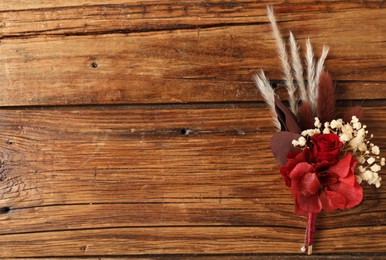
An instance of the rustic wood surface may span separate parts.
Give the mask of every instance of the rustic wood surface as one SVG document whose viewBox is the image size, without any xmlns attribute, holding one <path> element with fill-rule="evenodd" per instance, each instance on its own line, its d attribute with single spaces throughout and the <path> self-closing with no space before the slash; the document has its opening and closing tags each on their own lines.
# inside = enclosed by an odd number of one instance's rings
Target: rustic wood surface
<svg viewBox="0 0 386 260">
<path fill-rule="evenodd" d="M 293 201 L 278 172 L 278 167 L 269 150 L 269 139 L 274 130 L 267 111 L 251 79 L 260 68 L 265 68 L 282 98 L 286 98 L 280 78 L 280 69 L 271 32 L 265 13 L 266 4 L 274 4 L 279 24 L 284 34 L 292 30 L 303 47 L 305 38 L 310 37 L 318 55 L 324 43 L 330 45 L 330 54 L 325 64 L 337 82 L 338 103 L 341 110 L 354 103 L 364 106 L 365 123 L 375 136 L 373 140 L 386 152 L 386 13 L 383 1 L 312 1 L 306 0 L 270 1 L 177 1 L 158 0 L 130 1 L 40 0 L 36 1 L 0 1 L 0 257 L 71 258 L 87 257 L 97 259 L 132 257 L 136 259 L 274 259 L 299 259 L 305 230 L 305 218 L 294 214 Z M 318 217 L 313 259 L 378 259 L 386 257 L 386 183 L 378 189 L 366 185 L 364 202 L 352 210 L 321 213 Z"/>
</svg>

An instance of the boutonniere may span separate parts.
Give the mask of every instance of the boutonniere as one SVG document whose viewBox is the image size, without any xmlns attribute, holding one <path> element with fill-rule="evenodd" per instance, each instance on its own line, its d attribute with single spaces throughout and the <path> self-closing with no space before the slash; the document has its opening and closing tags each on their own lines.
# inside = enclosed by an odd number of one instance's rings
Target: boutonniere
<svg viewBox="0 0 386 260">
<path fill-rule="evenodd" d="M 357 107 L 348 108 L 340 119 L 336 117 L 335 106 L 335 85 L 329 73 L 324 70 L 324 62 L 328 53 L 328 49 L 325 45 L 318 61 L 314 59 L 313 48 L 308 38 L 306 42 L 306 53 L 305 57 L 306 73 L 303 73 L 303 67 L 294 35 L 289 33 L 289 56 L 287 52 L 287 45 L 281 35 L 277 25 L 272 7 L 268 7 L 267 11 L 276 43 L 283 72 L 284 80 L 288 95 L 289 107 L 283 104 L 273 90 L 268 79 L 262 70 L 255 76 L 256 85 L 267 104 L 272 115 L 272 120 L 277 132 L 273 134 L 271 141 L 271 149 L 280 166 L 280 173 L 284 180 L 285 185 L 290 189 L 294 199 L 295 213 L 308 216 L 305 240 L 302 251 L 311 254 L 317 214 L 323 210 L 328 211 L 349 209 L 359 204 L 363 198 L 362 182 L 381 187 L 381 178 L 378 174 L 385 162 L 385 158 L 380 158 L 380 148 L 371 142 L 373 136 L 368 131 L 366 126 L 360 122 L 361 108 Z"/>
</svg>

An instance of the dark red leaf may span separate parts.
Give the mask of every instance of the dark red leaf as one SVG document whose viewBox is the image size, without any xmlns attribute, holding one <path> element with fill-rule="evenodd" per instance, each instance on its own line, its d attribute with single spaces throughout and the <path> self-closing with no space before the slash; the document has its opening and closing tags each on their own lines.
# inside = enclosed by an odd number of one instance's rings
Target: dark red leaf
<svg viewBox="0 0 386 260">
<path fill-rule="evenodd" d="M 292 146 L 292 141 L 299 138 L 301 134 L 282 131 L 281 132 L 277 132 L 273 134 L 272 139 L 271 137 L 270 145 L 272 152 L 279 164 L 281 166 L 285 165 L 287 161 L 287 155 L 290 151 L 295 149 L 293 145 Z"/>
<path fill-rule="evenodd" d="M 281 130 L 283 131 L 287 131 L 295 133 L 300 133 L 301 131 L 295 115 L 283 104 L 277 96 L 275 96 L 275 105 L 276 111 L 278 115 L 278 119 L 281 124 Z"/>
</svg>

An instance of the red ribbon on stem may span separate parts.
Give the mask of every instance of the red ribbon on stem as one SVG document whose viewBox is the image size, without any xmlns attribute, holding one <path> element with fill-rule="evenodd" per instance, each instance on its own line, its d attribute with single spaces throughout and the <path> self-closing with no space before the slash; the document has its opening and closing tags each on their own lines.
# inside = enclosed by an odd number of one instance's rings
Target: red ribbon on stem
<svg viewBox="0 0 386 260">
<path fill-rule="evenodd" d="M 314 213 L 308 213 L 307 229 L 306 240 L 306 251 L 308 255 L 311 255 L 312 253 L 312 248 L 313 240 L 315 232 L 316 226 L 316 214 Z"/>
</svg>

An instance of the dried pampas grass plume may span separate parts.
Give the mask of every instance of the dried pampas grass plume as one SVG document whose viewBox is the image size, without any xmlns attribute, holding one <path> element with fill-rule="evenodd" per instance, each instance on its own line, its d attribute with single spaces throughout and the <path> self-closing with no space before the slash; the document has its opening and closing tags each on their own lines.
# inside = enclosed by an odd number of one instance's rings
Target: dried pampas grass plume
<svg viewBox="0 0 386 260">
<path fill-rule="evenodd" d="M 323 47 L 322 54 L 318 61 L 316 68 L 314 79 L 315 85 L 315 89 L 316 93 L 314 94 L 317 99 L 318 96 L 318 86 L 321 74 L 324 69 L 324 63 L 326 58 L 329 51 L 329 49 L 328 47 L 324 45 Z"/>
<path fill-rule="evenodd" d="M 307 92 L 305 88 L 305 85 L 303 77 L 303 67 L 300 58 L 299 52 L 299 48 L 297 45 L 294 35 L 290 31 L 290 45 L 292 61 L 292 65 L 294 72 L 296 80 L 298 83 L 299 88 L 300 92 L 300 97 L 303 102 L 308 102 L 308 97 Z"/>
<path fill-rule="evenodd" d="M 323 74 L 324 65 L 329 49 L 324 45 L 321 57 L 316 64 L 313 49 L 309 38 L 306 42 L 306 54 L 305 59 L 307 70 L 307 88 L 303 74 L 303 66 L 299 52 L 299 48 L 294 35 L 290 31 L 289 38 L 289 43 L 291 58 L 290 64 L 286 48 L 286 44 L 281 35 L 277 25 L 272 6 L 267 6 L 267 15 L 272 27 L 273 35 L 275 39 L 276 45 L 284 76 L 285 83 L 288 94 L 290 107 L 291 112 L 297 117 L 302 127 L 307 129 L 313 127 L 313 117 L 319 114 L 324 118 L 330 118 L 333 113 L 326 108 L 334 110 L 335 106 L 331 103 L 335 101 L 330 97 L 334 96 L 334 87 L 331 78 L 328 74 Z M 272 115 L 274 124 L 278 131 L 282 130 L 279 120 L 275 102 L 276 96 L 268 80 L 265 76 L 263 70 L 254 77 L 257 87 L 268 105 Z M 297 87 L 299 87 L 300 101 L 298 109 Z M 320 98 L 318 91 L 322 92 Z M 295 77 L 297 84 L 294 84 Z M 319 85 L 320 79 L 322 79 L 320 86 Z"/>
<path fill-rule="evenodd" d="M 314 55 L 312 46 L 309 37 L 306 42 L 306 56 L 307 72 L 308 90 L 309 98 L 309 102 L 314 111 L 316 108 L 316 102 L 317 98 L 316 93 L 317 95 L 316 85 L 314 80 L 315 74 L 315 70 Z"/>
<path fill-rule="evenodd" d="M 259 91 L 267 104 L 272 116 L 273 122 L 274 125 L 277 131 L 281 131 L 281 127 L 275 107 L 275 95 L 274 91 L 264 73 L 262 69 L 259 73 L 254 76 L 255 81 Z"/>
<path fill-rule="evenodd" d="M 289 97 L 290 109 L 296 116 L 297 112 L 297 101 L 295 97 L 296 92 L 296 88 L 293 83 L 293 78 L 291 72 L 291 68 L 288 60 L 288 56 L 286 51 L 286 47 L 279 30 L 277 25 L 272 6 L 267 6 L 267 15 L 272 27 L 273 34 L 275 39 L 279 56 L 284 74 L 284 78 L 288 93 Z"/>
</svg>

